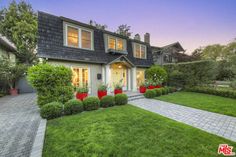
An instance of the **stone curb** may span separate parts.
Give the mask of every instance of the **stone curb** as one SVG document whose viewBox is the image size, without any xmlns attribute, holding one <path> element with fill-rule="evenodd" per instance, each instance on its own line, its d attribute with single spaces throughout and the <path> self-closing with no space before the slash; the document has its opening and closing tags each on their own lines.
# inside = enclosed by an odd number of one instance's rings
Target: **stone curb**
<svg viewBox="0 0 236 157">
<path fill-rule="evenodd" d="M 36 134 L 35 138 L 31 151 L 30 157 L 42 157 L 42 154 L 44 141 L 46 129 L 46 125 L 47 121 L 46 119 L 42 119 L 40 122 L 37 133 Z"/>
</svg>

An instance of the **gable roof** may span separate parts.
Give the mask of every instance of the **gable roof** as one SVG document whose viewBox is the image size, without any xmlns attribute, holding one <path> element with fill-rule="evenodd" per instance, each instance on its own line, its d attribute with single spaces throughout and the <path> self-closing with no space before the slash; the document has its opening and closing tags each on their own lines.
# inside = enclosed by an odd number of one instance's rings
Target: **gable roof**
<svg viewBox="0 0 236 157">
<path fill-rule="evenodd" d="M 172 47 L 179 49 L 181 51 L 185 51 L 182 46 L 179 42 L 176 42 L 162 47 L 160 48 L 162 49 L 166 49 Z"/>
</svg>

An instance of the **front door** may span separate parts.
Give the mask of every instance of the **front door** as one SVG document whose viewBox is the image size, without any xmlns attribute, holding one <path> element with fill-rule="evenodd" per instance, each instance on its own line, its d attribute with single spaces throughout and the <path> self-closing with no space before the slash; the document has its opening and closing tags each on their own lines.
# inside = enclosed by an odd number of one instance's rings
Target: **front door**
<svg viewBox="0 0 236 157">
<path fill-rule="evenodd" d="M 120 65 L 116 64 L 118 65 L 112 65 L 111 68 L 111 81 L 113 89 L 115 84 L 120 82 L 120 80 L 123 87 L 123 90 L 127 90 L 128 89 L 127 82 L 127 69 L 124 65 Z"/>
</svg>

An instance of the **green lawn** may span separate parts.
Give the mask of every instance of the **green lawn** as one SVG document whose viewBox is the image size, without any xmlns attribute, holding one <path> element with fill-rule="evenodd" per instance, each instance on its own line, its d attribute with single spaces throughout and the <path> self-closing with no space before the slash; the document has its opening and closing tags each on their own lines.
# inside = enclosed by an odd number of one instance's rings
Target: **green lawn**
<svg viewBox="0 0 236 157">
<path fill-rule="evenodd" d="M 200 109 L 227 115 L 236 117 L 236 99 L 227 98 L 223 97 L 205 94 L 200 93 L 188 92 L 177 92 L 175 93 L 158 97 L 156 99 L 160 100 L 174 103 L 182 105 Z"/>
<path fill-rule="evenodd" d="M 165 118 L 157 114 L 140 109 L 130 105 L 123 106 L 120 106 L 88 112 L 71 116 L 64 117 L 48 121 L 47 126 L 43 157 L 65 157 L 69 156 L 88 157 L 138 157 L 157 156 L 170 157 L 177 156 L 181 157 L 185 156 L 187 157 L 200 156 L 202 157 L 217 156 L 218 144 L 226 143 L 232 146 L 236 147 L 236 143 L 208 133 L 181 123 Z"/>
</svg>

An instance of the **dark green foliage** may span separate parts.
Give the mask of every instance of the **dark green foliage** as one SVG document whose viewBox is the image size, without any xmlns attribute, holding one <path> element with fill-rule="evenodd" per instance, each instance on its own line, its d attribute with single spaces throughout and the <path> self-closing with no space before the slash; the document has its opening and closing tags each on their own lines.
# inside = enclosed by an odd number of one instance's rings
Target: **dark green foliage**
<svg viewBox="0 0 236 157">
<path fill-rule="evenodd" d="M 159 89 L 163 90 L 162 91 L 162 95 L 164 95 L 168 94 L 169 90 L 167 89 L 169 88 L 163 87 Z"/>
<path fill-rule="evenodd" d="M 218 80 L 224 81 L 225 80 L 232 80 L 234 78 L 234 74 L 231 62 L 226 60 L 222 60 L 222 61 L 217 62 L 217 70 L 218 70 L 216 78 Z"/>
<path fill-rule="evenodd" d="M 201 61 L 198 61 L 182 63 L 174 64 L 168 64 L 164 65 L 164 67 L 168 73 L 169 74 L 168 79 L 168 85 L 181 87 L 188 86 L 193 86 L 205 84 L 210 83 L 214 80 L 215 80 L 217 72 L 216 63 L 215 61 L 205 60 Z"/>
<path fill-rule="evenodd" d="M 62 106 L 64 105 L 58 102 L 52 102 L 47 104 L 46 104 L 41 108 L 40 113 L 40 114 L 42 118 L 51 119 L 59 117 L 62 115 Z"/>
<path fill-rule="evenodd" d="M 128 103 L 128 96 L 125 94 L 116 94 L 115 97 L 115 105 L 124 105 Z"/>
<path fill-rule="evenodd" d="M 152 81 L 153 82 L 160 84 L 166 81 L 167 79 L 167 74 L 166 70 L 161 67 L 157 65 L 154 65 L 152 66 L 148 69 L 145 71 L 145 73 L 147 79 Z"/>
<path fill-rule="evenodd" d="M 150 89 L 146 90 L 146 92 L 144 94 L 145 97 L 148 98 L 154 98 L 156 96 L 156 92 L 155 89 Z"/>
<path fill-rule="evenodd" d="M 115 100 L 113 96 L 109 95 L 102 97 L 101 101 L 100 102 L 100 106 L 103 107 L 110 107 L 115 105 Z"/>
<path fill-rule="evenodd" d="M 68 101 L 64 104 L 64 114 L 69 115 L 79 113 L 83 111 L 83 104 L 80 100 L 74 99 L 72 99 Z"/>
<path fill-rule="evenodd" d="M 169 92 L 172 93 L 177 91 L 178 90 L 174 87 L 169 87 Z"/>
<path fill-rule="evenodd" d="M 236 80 L 234 80 L 230 83 L 230 87 L 234 89 L 235 91 L 236 89 Z"/>
<path fill-rule="evenodd" d="M 12 1 L 9 6 L 8 8 L 4 8 L 0 10 L 0 34 L 4 35 L 14 43 L 17 49 L 17 55 L 21 62 L 23 62 L 29 64 L 33 63 L 35 56 L 34 50 L 35 50 L 37 42 L 37 30 L 38 26 L 37 21 L 37 14 L 32 8 L 30 4 L 29 4 L 25 1 L 20 1 L 17 5 L 17 1 Z"/>
<path fill-rule="evenodd" d="M 88 97 L 84 99 L 83 102 L 84 110 L 88 111 L 93 110 L 95 110 L 99 108 L 100 104 L 100 100 L 96 97 Z"/>
<path fill-rule="evenodd" d="M 162 95 L 162 91 L 161 88 L 158 88 L 154 89 L 156 93 L 156 96 L 161 96 Z"/>
<path fill-rule="evenodd" d="M 196 92 L 208 94 L 216 95 L 224 97 L 235 98 L 236 100 L 236 91 L 234 90 L 227 89 L 217 88 L 212 87 L 200 86 L 195 86 L 197 87 L 188 88 L 184 89 L 187 91 Z"/>
<path fill-rule="evenodd" d="M 64 103 L 73 98 L 73 88 L 71 84 L 71 81 L 72 73 L 70 69 L 63 66 L 55 66 L 48 64 L 39 64 L 28 69 L 28 80 L 31 85 L 37 90 L 38 100 L 38 105 L 41 106 L 51 102 L 56 101 Z"/>
</svg>

